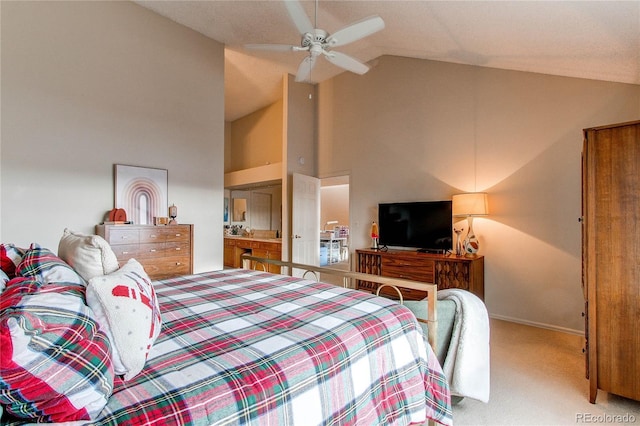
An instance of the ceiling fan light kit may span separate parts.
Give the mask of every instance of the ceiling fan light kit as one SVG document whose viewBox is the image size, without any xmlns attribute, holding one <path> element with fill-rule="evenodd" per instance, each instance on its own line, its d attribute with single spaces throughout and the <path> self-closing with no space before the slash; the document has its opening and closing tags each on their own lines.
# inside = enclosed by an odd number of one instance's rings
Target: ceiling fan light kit
<svg viewBox="0 0 640 426">
<path fill-rule="evenodd" d="M 385 25 L 383 20 L 378 16 L 373 16 L 363 19 L 337 31 L 331 35 L 325 30 L 314 27 L 298 0 L 285 0 L 285 4 L 292 20 L 301 35 L 301 42 L 300 46 L 274 44 L 246 44 L 245 48 L 276 51 L 307 51 L 308 55 L 303 59 L 298 68 L 295 81 L 300 82 L 310 80 L 311 72 L 316 62 L 316 58 L 321 55 L 334 65 L 357 74 L 363 74 L 370 70 L 368 66 L 357 59 L 343 53 L 331 50 L 334 46 L 342 46 L 361 39 L 383 29 Z M 317 25 L 317 12 L 318 0 L 316 0 L 316 23 Z"/>
</svg>

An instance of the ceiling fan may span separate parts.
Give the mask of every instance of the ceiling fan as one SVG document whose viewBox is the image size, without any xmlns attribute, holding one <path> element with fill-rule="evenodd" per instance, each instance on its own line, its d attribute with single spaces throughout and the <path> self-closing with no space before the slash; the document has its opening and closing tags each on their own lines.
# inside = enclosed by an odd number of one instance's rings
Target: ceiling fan
<svg viewBox="0 0 640 426">
<path fill-rule="evenodd" d="M 383 19 L 376 15 L 361 20 L 341 29 L 330 35 L 324 30 L 317 27 L 317 14 L 318 0 L 315 3 L 316 26 L 312 25 L 301 4 L 298 0 L 285 0 L 284 3 L 293 22 L 296 26 L 302 37 L 300 46 L 276 44 L 246 44 L 245 48 L 276 51 L 305 51 L 309 53 L 299 65 L 295 80 L 298 82 L 310 80 L 310 75 L 318 57 L 322 55 L 330 62 L 339 67 L 358 74 L 364 74 L 369 70 L 369 66 L 346 54 L 331 49 L 335 47 L 339 47 L 363 38 L 383 29 L 385 25 Z"/>
</svg>

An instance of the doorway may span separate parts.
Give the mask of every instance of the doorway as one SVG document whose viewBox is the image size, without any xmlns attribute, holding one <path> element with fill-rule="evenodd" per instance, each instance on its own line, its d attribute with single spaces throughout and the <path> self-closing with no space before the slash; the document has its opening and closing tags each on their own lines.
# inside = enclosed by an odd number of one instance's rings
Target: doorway
<svg viewBox="0 0 640 426">
<path fill-rule="evenodd" d="M 320 215 L 321 223 L 320 258 L 320 265 L 343 270 L 350 270 L 350 246 L 349 199 L 349 175 L 321 179 L 321 197 L 320 201 L 321 211 Z"/>
</svg>

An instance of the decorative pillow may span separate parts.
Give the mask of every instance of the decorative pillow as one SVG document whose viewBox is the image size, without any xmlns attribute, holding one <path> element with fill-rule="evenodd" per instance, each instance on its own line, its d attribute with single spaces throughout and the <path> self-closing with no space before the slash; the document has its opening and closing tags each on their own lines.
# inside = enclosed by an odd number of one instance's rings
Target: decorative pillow
<svg viewBox="0 0 640 426">
<path fill-rule="evenodd" d="M 85 281 L 81 278 L 79 274 L 75 271 L 66 263 L 47 248 L 42 248 L 38 245 L 32 244 L 31 248 L 26 251 L 20 263 L 16 269 L 16 275 L 19 276 L 33 278 L 43 284 L 59 282 L 68 282 L 86 285 Z"/>
<path fill-rule="evenodd" d="M 58 247 L 58 256 L 71 266 L 74 269 L 88 282 L 91 278 L 111 273 L 117 270 L 119 266 L 116 256 L 109 244 L 101 237 L 97 235 L 87 235 L 75 232 L 65 228 Z"/>
<path fill-rule="evenodd" d="M 5 289 L 6 285 L 6 283 L 10 280 L 7 274 L 1 269 L 0 270 L 0 294 Z"/>
<path fill-rule="evenodd" d="M 134 259 L 130 259 L 122 268 L 111 274 L 93 278 L 89 282 L 86 295 L 88 304 L 94 312 L 97 320 L 102 328 L 107 331 L 112 343 L 112 357 L 116 374 L 123 375 L 126 381 L 134 377 L 143 369 L 149 352 L 161 329 L 161 317 L 158 302 L 151 281 L 141 265 Z"/>
<path fill-rule="evenodd" d="M 17 266 L 20 262 L 26 250 L 16 247 L 12 244 L 0 244 L 0 268 L 10 279 L 16 276 L 15 270 Z"/>
<path fill-rule="evenodd" d="M 20 303 L 22 296 L 32 293 L 35 293 L 40 287 L 42 283 L 31 278 L 25 277 L 15 277 L 7 282 L 6 287 L 2 294 L 2 298 L 0 298 L 0 315 L 10 308 L 11 308 Z"/>
<path fill-rule="evenodd" d="M 55 261 L 50 251 L 42 248 L 28 251 L 18 270 L 33 274 L 27 277 L 17 277 L 8 282 L 2 297 L 0 317 L 0 401 L 7 412 L 17 417 L 38 422 L 60 422 L 92 419 L 102 410 L 112 392 L 114 375 L 110 355 L 110 343 L 106 335 L 92 317 L 92 312 L 84 301 L 85 286 L 83 280 L 59 259 Z M 72 281 L 52 281 L 55 275 L 69 277 Z M 46 283 L 39 281 L 43 274 L 49 279 Z"/>
</svg>

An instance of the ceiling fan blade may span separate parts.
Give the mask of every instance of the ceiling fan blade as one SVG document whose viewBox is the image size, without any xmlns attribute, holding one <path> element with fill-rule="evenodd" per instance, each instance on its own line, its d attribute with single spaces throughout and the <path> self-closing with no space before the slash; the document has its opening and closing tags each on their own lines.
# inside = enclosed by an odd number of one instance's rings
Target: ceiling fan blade
<svg viewBox="0 0 640 426">
<path fill-rule="evenodd" d="M 380 17 L 376 15 L 364 19 L 348 26 L 334 33 L 327 38 L 327 42 L 331 47 L 336 46 L 341 46 L 347 44 L 365 37 L 383 29 L 385 26 L 384 21 Z"/>
<path fill-rule="evenodd" d="M 245 44 L 244 47 L 248 49 L 257 50 L 280 51 L 291 51 L 296 50 L 297 46 L 288 45 L 280 44 Z"/>
<path fill-rule="evenodd" d="M 308 55 L 304 59 L 300 64 L 296 76 L 295 81 L 300 82 L 309 81 L 311 72 L 315 64 L 316 60 L 316 56 Z"/>
<path fill-rule="evenodd" d="M 300 34 L 311 33 L 313 34 L 314 28 L 301 3 L 297 0 L 285 0 L 285 5 L 287 9 L 292 20 L 296 26 Z"/>
<path fill-rule="evenodd" d="M 332 51 L 326 53 L 325 57 L 327 60 L 335 65 L 357 74 L 364 74 L 369 70 L 369 66 L 368 66 L 352 57 L 340 52 Z"/>
</svg>

